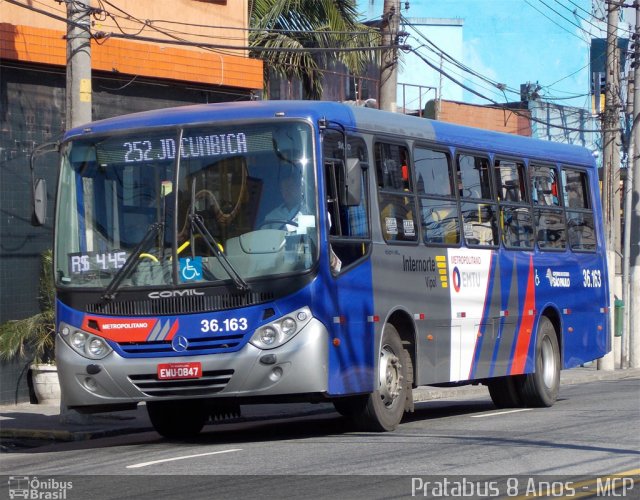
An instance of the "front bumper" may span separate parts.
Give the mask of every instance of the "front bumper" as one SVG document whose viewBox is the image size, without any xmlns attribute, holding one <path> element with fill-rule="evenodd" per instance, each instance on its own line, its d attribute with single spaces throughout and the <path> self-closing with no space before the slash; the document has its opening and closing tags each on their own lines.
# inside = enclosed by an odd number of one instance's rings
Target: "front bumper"
<svg viewBox="0 0 640 500">
<path fill-rule="evenodd" d="M 262 350 L 248 343 L 240 351 L 202 356 L 189 356 L 165 358 L 123 358 L 114 351 L 102 360 L 90 360 L 79 355 L 57 336 L 56 341 L 56 354 L 63 401 L 69 407 L 105 406 L 150 401 L 203 398 L 263 397 L 326 392 L 328 385 L 328 331 L 318 320 L 312 319 L 298 334 L 285 344 L 275 349 Z M 202 378 L 181 380 L 157 380 L 157 365 L 161 363 L 184 363 L 198 361 L 202 364 Z"/>
</svg>

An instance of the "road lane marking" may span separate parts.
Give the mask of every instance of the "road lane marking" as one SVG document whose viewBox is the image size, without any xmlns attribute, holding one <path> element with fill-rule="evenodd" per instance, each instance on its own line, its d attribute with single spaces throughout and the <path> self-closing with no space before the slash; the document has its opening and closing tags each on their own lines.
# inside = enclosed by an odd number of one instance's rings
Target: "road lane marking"
<svg viewBox="0 0 640 500">
<path fill-rule="evenodd" d="M 498 412 L 489 413 L 489 414 L 476 415 L 472 415 L 471 418 L 482 418 L 494 416 L 507 414 L 521 412 L 526 411 L 530 411 L 533 409 L 529 408 L 525 408 L 521 409 L 517 409 Z"/>
<path fill-rule="evenodd" d="M 241 449 L 228 449 L 230 450 L 225 450 L 191 455 L 169 458 L 146 462 L 130 465 L 126 466 L 127 469 L 139 468 L 157 464 L 162 463 L 168 462 L 188 459 L 219 454 L 235 452 L 243 450 Z"/>
</svg>

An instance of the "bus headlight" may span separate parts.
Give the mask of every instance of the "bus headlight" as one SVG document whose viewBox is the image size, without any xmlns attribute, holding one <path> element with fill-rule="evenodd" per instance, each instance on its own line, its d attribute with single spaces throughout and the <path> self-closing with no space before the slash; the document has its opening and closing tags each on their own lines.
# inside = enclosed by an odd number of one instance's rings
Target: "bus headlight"
<svg viewBox="0 0 640 500">
<path fill-rule="evenodd" d="M 110 348 L 103 339 L 97 338 L 93 338 L 88 344 L 87 350 L 91 356 L 95 359 L 100 359 L 107 355 Z"/>
<path fill-rule="evenodd" d="M 275 329 L 271 326 L 267 326 L 260 330 L 260 336 L 259 340 L 262 344 L 267 345 L 273 345 L 277 338 L 277 333 Z"/>
<path fill-rule="evenodd" d="M 300 309 L 260 327 L 256 331 L 250 339 L 250 343 L 261 349 L 271 349 L 281 346 L 292 338 L 306 326 L 311 319 L 311 313 L 309 307 L 304 307 Z"/>
<path fill-rule="evenodd" d="M 75 351 L 82 356 L 91 359 L 101 359 L 108 355 L 112 350 L 105 340 L 97 336 L 62 323 L 61 322 L 59 333 L 60 337 Z"/>
</svg>

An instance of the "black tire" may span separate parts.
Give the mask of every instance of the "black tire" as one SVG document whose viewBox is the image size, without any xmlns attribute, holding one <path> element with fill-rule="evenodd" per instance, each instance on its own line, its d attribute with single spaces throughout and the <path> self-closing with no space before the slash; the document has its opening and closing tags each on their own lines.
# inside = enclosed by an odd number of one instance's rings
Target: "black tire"
<svg viewBox="0 0 640 500">
<path fill-rule="evenodd" d="M 149 417 L 154 429 L 161 435 L 166 438 L 179 439 L 189 438 L 197 436 L 204 426 L 208 418 L 208 414 L 203 400 L 182 400 L 180 401 L 169 401 L 147 402 L 146 404 Z"/>
<path fill-rule="evenodd" d="M 536 338 L 535 359 L 535 372 L 523 376 L 519 391 L 523 404 L 530 407 L 551 407 L 557 399 L 559 391 L 560 381 L 561 357 L 555 327 L 548 317 L 540 317 Z"/>
<path fill-rule="evenodd" d="M 363 412 L 367 404 L 368 396 L 364 395 L 359 395 L 357 396 L 352 396 L 335 399 L 332 402 L 335 409 L 339 414 L 345 417 L 352 418 L 362 412 Z"/>
<path fill-rule="evenodd" d="M 516 376 L 506 376 L 504 377 L 498 377 L 487 381 L 487 385 L 492 401 L 497 408 L 514 408 L 522 406 L 522 400 L 519 391 L 519 382 L 520 382 Z"/>
<path fill-rule="evenodd" d="M 373 393 L 366 397 L 366 403 L 351 416 L 359 429 L 378 432 L 395 430 L 404 415 L 408 392 L 412 389 L 407 374 L 408 364 L 408 353 L 403 347 L 397 331 L 393 325 L 387 324 L 384 328 L 379 351 L 377 386 Z"/>
</svg>

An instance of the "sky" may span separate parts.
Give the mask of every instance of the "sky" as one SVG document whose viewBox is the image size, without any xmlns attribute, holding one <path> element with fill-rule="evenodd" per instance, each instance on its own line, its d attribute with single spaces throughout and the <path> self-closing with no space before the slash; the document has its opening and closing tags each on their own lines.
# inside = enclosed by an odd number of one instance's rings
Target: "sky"
<svg viewBox="0 0 640 500">
<path fill-rule="evenodd" d="M 517 101 L 521 83 L 538 82 L 544 99 L 567 105 L 587 108 L 591 106 L 589 72 L 589 49 L 591 37 L 604 37 L 605 33 L 597 28 L 605 25 L 597 20 L 605 14 L 601 5 L 592 10 L 591 0 L 410 0 L 408 10 L 404 10 L 405 2 L 401 1 L 403 17 L 412 18 L 459 18 L 463 20 L 463 37 L 462 62 L 476 72 L 505 85 L 514 92 L 502 92 L 493 86 L 472 78 L 458 69 L 455 74 L 465 76 L 465 84 L 469 84 L 480 93 L 498 102 Z M 357 0 L 363 19 L 370 19 L 382 14 L 383 0 Z M 490 102 L 464 90 L 463 101 L 485 105 Z M 408 38 L 407 43 L 417 48 L 422 43 L 415 38 Z"/>
</svg>

